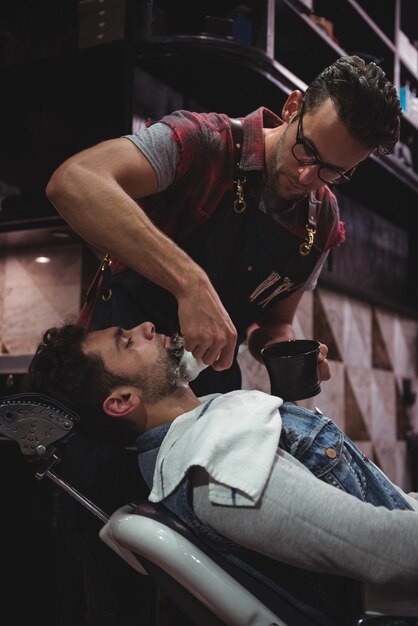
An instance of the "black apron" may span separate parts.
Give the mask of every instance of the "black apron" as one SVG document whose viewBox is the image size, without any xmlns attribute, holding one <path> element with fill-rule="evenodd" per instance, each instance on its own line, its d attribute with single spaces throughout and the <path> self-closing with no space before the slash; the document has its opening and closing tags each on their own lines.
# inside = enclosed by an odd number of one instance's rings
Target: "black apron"
<svg viewBox="0 0 418 626">
<path fill-rule="evenodd" d="M 312 272 L 322 252 L 314 244 L 307 255 L 302 255 L 300 249 L 306 241 L 275 222 L 273 218 L 259 209 L 259 193 L 250 195 L 251 183 L 247 176 L 247 209 L 239 214 L 234 211 L 232 192 L 226 194 L 215 214 L 198 227 L 196 231 L 177 244 L 206 271 L 231 318 L 238 332 L 238 345 L 245 340 L 247 327 L 258 320 L 275 302 L 288 296 L 304 283 Z M 100 288 L 96 296 L 90 329 L 96 330 L 115 325 L 130 328 L 144 321 L 151 320 L 159 333 L 171 334 L 179 329 L 176 300 L 172 294 L 129 269 L 113 273 L 107 267 L 103 272 Z M 229 370 L 217 372 L 208 367 L 191 386 L 198 395 L 216 392 L 224 392 L 240 388 L 242 382 L 237 360 Z M 310 210 L 310 200 L 306 199 L 307 224 Z"/>
</svg>

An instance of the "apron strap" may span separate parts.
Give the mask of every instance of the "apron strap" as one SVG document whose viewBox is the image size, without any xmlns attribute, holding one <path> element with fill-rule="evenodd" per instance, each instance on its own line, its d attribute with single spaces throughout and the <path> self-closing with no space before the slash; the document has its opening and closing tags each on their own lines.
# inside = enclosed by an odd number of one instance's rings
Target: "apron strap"
<svg viewBox="0 0 418 626">
<path fill-rule="evenodd" d="M 234 196 L 233 209 L 235 213 L 240 214 L 246 212 L 247 204 L 244 194 L 244 185 L 246 182 L 246 177 L 245 173 L 241 171 L 240 166 L 244 136 L 244 131 L 242 122 L 237 119 L 230 118 L 231 130 L 233 140 L 234 156 L 233 182 L 234 184 Z"/>
<path fill-rule="evenodd" d="M 322 204 L 322 200 L 317 200 L 313 192 L 310 192 L 308 199 L 308 223 L 306 226 L 306 234 L 305 241 L 300 245 L 299 249 L 299 253 L 301 256 L 305 256 L 309 255 L 312 249 L 314 243 L 314 239 L 316 232 L 319 211 Z"/>
<path fill-rule="evenodd" d="M 233 140 L 234 156 L 234 180 L 244 176 L 240 169 L 240 163 L 241 159 L 244 136 L 243 124 L 239 119 L 230 118 L 231 130 Z"/>
</svg>

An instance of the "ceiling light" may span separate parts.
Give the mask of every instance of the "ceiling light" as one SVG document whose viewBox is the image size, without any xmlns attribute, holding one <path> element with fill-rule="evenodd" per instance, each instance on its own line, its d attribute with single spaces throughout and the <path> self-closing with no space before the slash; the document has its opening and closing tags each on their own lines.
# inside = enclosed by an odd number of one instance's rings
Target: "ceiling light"
<svg viewBox="0 0 418 626">
<path fill-rule="evenodd" d="M 54 231 L 50 234 L 52 234 L 52 237 L 59 239 L 70 239 L 70 233 L 66 231 Z"/>
</svg>

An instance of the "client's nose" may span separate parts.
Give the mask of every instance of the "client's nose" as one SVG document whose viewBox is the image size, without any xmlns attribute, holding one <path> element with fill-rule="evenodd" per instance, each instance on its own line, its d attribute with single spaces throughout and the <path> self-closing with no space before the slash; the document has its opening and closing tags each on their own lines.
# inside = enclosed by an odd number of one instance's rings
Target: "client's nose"
<svg viewBox="0 0 418 626">
<path fill-rule="evenodd" d="M 132 328 L 132 332 L 137 332 L 141 334 L 144 338 L 148 340 L 152 340 L 154 338 L 155 332 L 155 328 L 154 324 L 148 321 L 140 324 L 133 329 Z"/>
</svg>

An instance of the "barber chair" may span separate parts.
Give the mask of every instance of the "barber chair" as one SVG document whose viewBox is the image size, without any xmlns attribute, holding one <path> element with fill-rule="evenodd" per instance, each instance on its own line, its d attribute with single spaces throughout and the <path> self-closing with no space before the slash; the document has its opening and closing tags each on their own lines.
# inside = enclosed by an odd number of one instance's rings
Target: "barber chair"
<svg viewBox="0 0 418 626">
<path fill-rule="evenodd" d="M 134 503 L 122 507 L 109 516 L 56 474 L 54 470 L 60 459 L 59 451 L 71 435 L 79 420 L 76 415 L 58 402 L 40 394 L 23 394 L 0 398 L 0 434 L 15 440 L 26 459 L 37 462 L 36 479 L 47 477 L 75 499 L 103 522 L 99 536 L 115 553 L 142 575 L 149 575 L 170 600 L 198 626 L 323 626 L 322 622 L 306 616 L 303 612 L 241 569 L 230 563 L 203 543 L 178 519 L 163 507 L 146 502 Z M 418 617 L 365 616 L 357 620 L 353 626 L 418 626 Z"/>
</svg>

